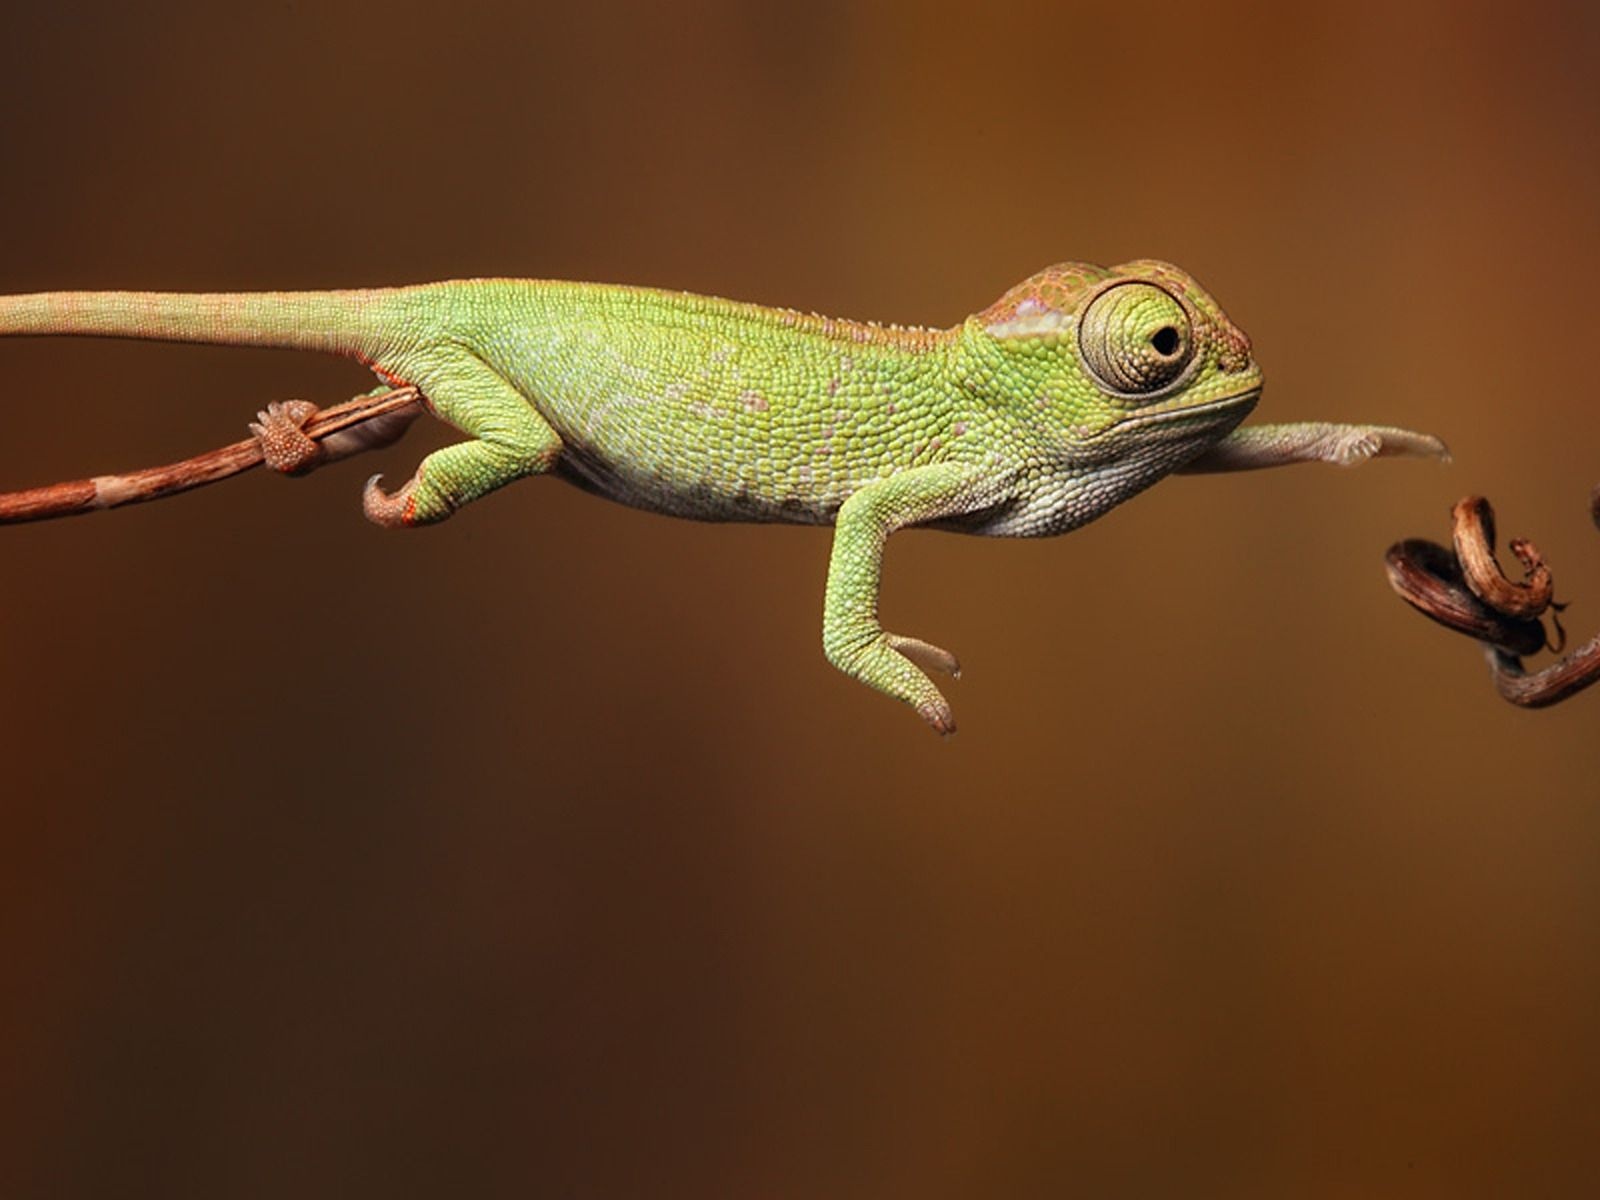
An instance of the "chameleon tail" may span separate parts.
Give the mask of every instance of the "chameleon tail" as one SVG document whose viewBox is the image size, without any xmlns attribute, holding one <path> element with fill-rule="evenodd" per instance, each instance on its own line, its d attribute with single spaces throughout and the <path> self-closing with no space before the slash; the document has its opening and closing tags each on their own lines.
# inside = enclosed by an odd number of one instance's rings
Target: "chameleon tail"
<svg viewBox="0 0 1600 1200">
<path fill-rule="evenodd" d="M 312 350 L 355 357 L 370 364 L 395 345 L 397 326 L 403 325 L 407 302 L 424 288 L 331 291 L 238 293 L 189 293 L 62 291 L 0 297 L 0 336 L 33 335 L 77 335 Z"/>
</svg>

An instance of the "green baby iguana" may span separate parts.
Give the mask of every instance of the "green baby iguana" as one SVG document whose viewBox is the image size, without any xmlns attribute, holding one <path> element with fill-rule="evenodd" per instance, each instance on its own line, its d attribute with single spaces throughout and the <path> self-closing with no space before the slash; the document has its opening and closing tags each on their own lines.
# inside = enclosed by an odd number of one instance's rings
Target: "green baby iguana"
<svg viewBox="0 0 1600 1200">
<path fill-rule="evenodd" d="M 470 437 L 427 456 L 409 481 L 393 493 L 368 480 L 363 509 L 375 523 L 393 527 L 431 524 L 510 481 L 547 472 L 627 505 L 695 519 L 835 525 L 822 622 L 825 654 L 842 671 L 910 705 L 938 732 L 954 730 L 951 708 L 925 671 L 958 673 L 955 656 L 930 643 L 884 631 L 876 617 L 883 549 L 893 531 L 917 524 L 992 536 L 1054 536 L 1086 523 L 1173 472 L 1251 469 L 1302 461 L 1349 463 L 1396 453 L 1446 457 L 1439 439 L 1397 428 L 1316 423 L 1236 428 L 1258 400 L 1262 381 L 1245 336 L 1189 276 L 1172 265 L 1145 259 L 1108 269 L 1074 262 L 1048 267 L 950 330 L 882 326 L 645 288 L 502 279 L 467 280 L 391 289 L 274 293 L 59 292 L 0 297 L 0 335 L 72 334 L 318 350 L 359 359 L 390 385 L 415 385 L 429 410 Z M 399 436 L 406 416 L 313 441 L 300 430 L 316 408 L 295 402 L 270 407 L 253 427 L 270 466 L 289 472 Z"/>
</svg>

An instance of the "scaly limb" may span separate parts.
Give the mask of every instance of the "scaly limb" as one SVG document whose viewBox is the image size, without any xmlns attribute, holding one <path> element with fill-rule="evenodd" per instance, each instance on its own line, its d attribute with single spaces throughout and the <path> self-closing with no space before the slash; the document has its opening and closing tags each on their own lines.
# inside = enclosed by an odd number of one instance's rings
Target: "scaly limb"
<svg viewBox="0 0 1600 1200">
<path fill-rule="evenodd" d="M 1493 513 L 1486 499 L 1470 495 L 1452 508 L 1454 553 L 1433 542 L 1414 538 L 1392 546 L 1385 556 L 1391 587 L 1425 616 L 1482 642 L 1497 691 L 1507 701 L 1526 708 L 1550 707 L 1600 680 L 1600 636 L 1551 666 L 1529 675 L 1520 658 L 1538 651 L 1547 641 L 1540 619 L 1547 609 L 1554 615 L 1562 606 L 1552 602 L 1553 582 L 1537 548 L 1521 538 L 1510 544 L 1529 577 L 1520 584 L 1506 579 L 1495 560 Z M 1591 519 L 1600 528 L 1600 488 L 1596 488 L 1590 498 Z"/>
<path fill-rule="evenodd" d="M 1008 484 L 982 468 L 955 463 L 940 463 L 911 469 L 864 486 L 849 497 L 838 512 L 826 588 L 823 637 L 827 659 L 851 677 L 910 705 L 937 732 L 948 735 L 956 729 L 951 707 L 924 670 L 933 670 L 959 676 L 959 665 L 954 655 L 931 643 L 886 632 L 877 620 L 883 550 L 889 535 L 899 528 L 984 509 L 999 500 Z"/>
<path fill-rule="evenodd" d="M 1301 462 L 1320 461 L 1348 467 L 1376 457 L 1405 456 L 1431 457 L 1446 461 L 1451 457 L 1445 444 L 1436 437 L 1394 427 L 1319 423 L 1299 423 L 1240 427 L 1182 468 L 1180 473 L 1204 473 L 1259 469 Z"/>
<path fill-rule="evenodd" d="M 558 434 L 514 387 L 473 354 L 455 347 L 436 347 L 408 364 L 406 377 L 414 380 L 427 396 L 431 411 L 472 438 L 428 454 L 408 481 L 393 493 L 384 491 L 377 475 L 369 479 L 363 494 L 364 513 L 372 522 L 388 527 L 410 527 L 441 522 L 467 503 L 515 480 L 549 471 L 560 458 L 562 443 Z"/>
</svg>

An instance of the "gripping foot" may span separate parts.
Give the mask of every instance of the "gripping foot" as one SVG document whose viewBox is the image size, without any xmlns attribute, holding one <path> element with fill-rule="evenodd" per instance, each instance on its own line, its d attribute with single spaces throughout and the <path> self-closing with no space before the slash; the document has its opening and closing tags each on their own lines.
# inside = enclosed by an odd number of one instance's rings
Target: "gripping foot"
<svg viewBox="0 0 1600 1200">
<path fill-rule="evenodd" d="M 270 403 L 248 427 L 261 446 L 265 465 L 281 474 L 296 475 L 307 473 L 325 460 L 322 446 L 304 432 L 304 425 L 319 411 L 316 405 L 304 399 Z"/>
</svg>

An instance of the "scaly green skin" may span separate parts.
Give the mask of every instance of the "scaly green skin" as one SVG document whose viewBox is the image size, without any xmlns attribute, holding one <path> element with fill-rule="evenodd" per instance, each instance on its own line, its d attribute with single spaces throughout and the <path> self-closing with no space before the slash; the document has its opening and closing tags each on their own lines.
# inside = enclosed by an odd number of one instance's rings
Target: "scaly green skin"
<svg viewBox="0 0 1600 1200">
<path fill-rule="evenodd" d="M 1057 534 L 1083 524 L 1173 471 L 1245 469 L 1313 459 L 1345 463 L 1392 452 L 1444 455 L 1438 440 L 1386 427 L 1315 425 L 1234 428 L 1256 403 L 1261 383 L 1247 340 L 1191 278 L 1168 264 L 1141 260 L 1110 269 L 1065 263 L 1041 271 L 959 326 L 941 332 L 843 321 L 680 293 L 546 281 L 476 280 L 367 291 L 190 295 L 155 293 L 53 293 L 0 298 L 0 334 L 80 334 L 315 349 L 359 358 L 389 383 L 414 383 L 434 413 L 472 437 L 427 456 L 411 480 L 391 496 L 370 480 L 364 499 L 367 514 L 382 525 L 427 525 L 516 478 L 550 471 L 627 505 L 698 519 L 836 524 L 824 614 L 824 650 L 841 670 L 913 706 L 936 730 L 953 731 L 951 710 L 924 670 L 957 671 L 954 656 L 924 642 L 886 633 L 876 619 L 882 555 L 889 533 L 919 523 L 1002 537 Z"/>
</svg>

